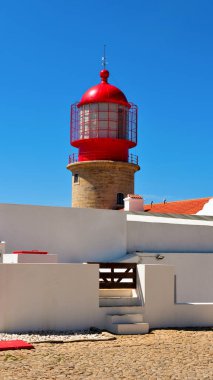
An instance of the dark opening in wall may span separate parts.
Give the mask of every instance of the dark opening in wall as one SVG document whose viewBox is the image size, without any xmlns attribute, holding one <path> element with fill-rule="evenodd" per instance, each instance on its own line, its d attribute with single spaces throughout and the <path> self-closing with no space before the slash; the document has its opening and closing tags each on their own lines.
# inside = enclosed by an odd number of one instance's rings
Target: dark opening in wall
<svg viewBox="0 0 213 380">
<path fill-rule="evenodd" d="M 79 176 L 76 172 L 74 175 L 74 183 L 79 183 Z"/>
<path fill-rule="evenodd" d="M 118 205 L 122 205 L 123 207 L 124 203 L 124 194 L 122 193 L 117 193 L 117 203 Z"/>
</svg>

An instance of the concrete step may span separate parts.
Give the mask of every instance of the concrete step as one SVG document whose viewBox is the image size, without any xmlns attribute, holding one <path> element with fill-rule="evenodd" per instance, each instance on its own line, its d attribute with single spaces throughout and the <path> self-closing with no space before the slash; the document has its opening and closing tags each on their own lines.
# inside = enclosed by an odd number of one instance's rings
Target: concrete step
<svg viewBox="0 0 213 380">
<path fill-rule="evenodd" d="M 115 323 L 107 326 L 108 330 L 113 333 L 116 334 L 130 335 L 131 334 L 147 334 L 149 331 L 149 325 L 148 323 L 140 322 L 138 323 L 119 323 L 115 324 Z"/>
<path fill-rule="evenodd" d="M 133 313 L 131 314 L 111 314 L 106 316 L 107 320 L 107 323 L 118 324 L 122 323 L 120 324 L 136 323 L 143 322 L 143 316 L 141 313 L 135 314 L 137 313 Z"/>
<path fill-rule="evenodd" d="M 143 307 L 141 306 L 102 306 L 101 309 L 102 312 L 103 310 L 104 315 L 112 315 L 119 314 L 117 315 L 130 314 L 142 314 L 143 312 Z"/>
<path fill-rule="evenodd" d="M 106 298 L 107 297 L 129 297 L 136 296 L 136 290 L 134 289 L 100 289 L 99 292 L 99 296 L 102 297 Z"/>
<path fill-rule="evenodd" d="M 138 297 L 99 297 L 99 306 L 140 306 L 140 301 Z"/>
</svg>

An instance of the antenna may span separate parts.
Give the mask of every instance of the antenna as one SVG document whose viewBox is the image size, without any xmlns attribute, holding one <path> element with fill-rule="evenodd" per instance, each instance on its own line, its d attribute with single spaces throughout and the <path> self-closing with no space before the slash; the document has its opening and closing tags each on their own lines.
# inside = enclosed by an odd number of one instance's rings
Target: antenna
<svg viewBox="0 0 213 380">
<path fill-rule="evenodd" d="M 106 67 L 106 66 L 108 63 L 106 60 L 106 45 L 104 45 L 104 50 L 103 55 L 101 61 L 102 61 L 102 65 L 105 71 Z"/>
</svg>

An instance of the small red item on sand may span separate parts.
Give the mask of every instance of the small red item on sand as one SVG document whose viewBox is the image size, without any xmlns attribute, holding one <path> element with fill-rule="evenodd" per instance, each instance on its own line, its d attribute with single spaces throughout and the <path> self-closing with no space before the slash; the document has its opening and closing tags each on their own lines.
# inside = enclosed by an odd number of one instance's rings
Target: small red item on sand
<svg viewBox="0 0 213 380">
<path fill-rule="evenodd" d="M 21 251 L 14 251 L 11 253 L 16 254 L 48 254 L 48 252 L 46 251 L 30 250 L 28 251 L 29 250 L 25 250 Z"/>
<path fill-rule="evenodd" d="M 7 341 L 0 341 L 0 351 L 9 350 L 26 349 L 31 349 L 35 347 L 33 345 L 26 342 L 22 340 L 9 340 Z"/>
</svg>

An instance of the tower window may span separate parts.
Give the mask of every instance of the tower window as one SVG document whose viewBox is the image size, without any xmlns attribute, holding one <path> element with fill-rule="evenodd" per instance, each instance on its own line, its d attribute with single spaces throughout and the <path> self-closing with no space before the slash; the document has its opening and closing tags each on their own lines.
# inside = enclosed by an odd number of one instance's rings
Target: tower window
<svg viewBox="0 0 213 380">
<path fill-rule="evenodd" d="M 79 183 L 79 174 L 75 173 L 74 176 L 74 183 Z"/>
<path fill-rule="evenodd" d="M 117 193 L 117 203 L 118 205 L 122 205 L 123 207 L 124 203 L 124 194 L 122 193 Z"/>
</svg>

